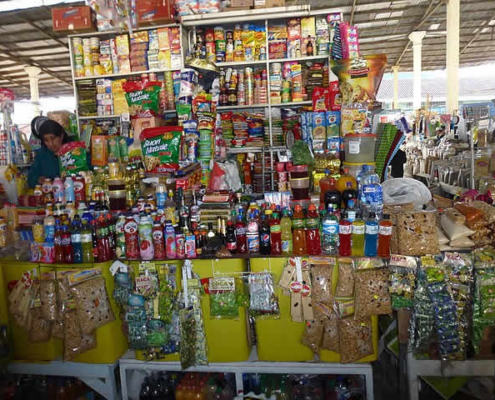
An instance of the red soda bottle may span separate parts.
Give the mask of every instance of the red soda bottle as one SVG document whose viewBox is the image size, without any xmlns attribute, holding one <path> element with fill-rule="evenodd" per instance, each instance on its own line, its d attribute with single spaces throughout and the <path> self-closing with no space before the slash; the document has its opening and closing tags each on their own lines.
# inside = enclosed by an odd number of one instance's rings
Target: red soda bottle
<svg viewBox="0 0 495 400">
<path fill-rule="evenodd" d="M 126 222 L 124 226 L 124 230 L 126 247 L 126 259 L 130 260 L 134 260 L 139 259 L 140 253 L 139 242 L 138 229 L 138 225 L 135 220 L 132 216 L 126 216 Z"/>
<path fill-rule="evenodd" d="M 247 245 L 246 228 L 246 224 L 244 221 L 243 214 L 239 213 L 235 227 L 235 231 L 237 242 L 237 253 L 242 254 L 247 253 Z"/>
<path fill-rule="evenodd" d="M 351 256 L 351 243 L 352 227 L 352 223 L 348 220 L 348 216 L 347 212 L 344 212 L 343 217 L 339 223 L 339 256 Z"/>
<path fill-rule="evenodd" d="M 317 210 L 315 205 L 313 203 L 309 205 L 306 223 L 306 247 L 308 255 L 317 255 L 321 254 L 321 247 L 319 227 L 319 219 Z"/>
<path fill-rule="evenodd" d="M 61 227 L 60 225 L 56 225 L 55 233 L 54 238 L 54 259 L 55 263 L 63 263 L 65 262 L 65 258 L 64 249 L 62 245 L 62 232 Z"/>
<path fill-rule="evenodd" d="M 78 174 L 75 178 L 74 180 L 74 184 L 75 204 L 77 208 L 81 202 L 85 202 L 86 196 L 85 181 L 84 177 Z"/>
<path fill-rule="evenodd" d="M 71 234 L 68 229 L 68 225 L 63 225 L 62 228 L 62 232 L 61 239 L 64 256 L 64 259 L 65 263 L 69 263 L 72 264 L 73 262 L 73 247 L 71 241 Z"/>
<path fill-rule="evenodd" d="M 280 255 L 282 251 L 281 234 L 281 229 L 280 220 L 277 213 L 273 213 L 271 218 L 269 222 L 270 228 L 271 255 Z"/>
<path fill-rule="evenodd" d="M 166 258 L 165 245 L 163 229 L 159 222 L 155 222 L 153 225 L 152 235 L 154 250 L 154 258 L 158 260 L 162 260 Z"/>
</svg>

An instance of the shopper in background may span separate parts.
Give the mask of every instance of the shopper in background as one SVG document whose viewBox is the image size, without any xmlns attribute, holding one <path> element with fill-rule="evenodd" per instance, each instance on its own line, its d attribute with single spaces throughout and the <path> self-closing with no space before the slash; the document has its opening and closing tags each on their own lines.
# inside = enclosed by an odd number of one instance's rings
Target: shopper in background
<svg viewBox="0 0 495 400">
<path fill-rule="evenodd" d="M 393 158 L 390 164 L 391 166 L 391 174 L 392 178 L 402 178 L 404 175 L 404 164 L 406 163 L 407 159 L 405 151 L 403 150 L 403 146 L 401 146 Z"/>
<path fill-rule="evenodd" d="M 30 188 L 34 188 L 36 184 L 42 184 L 44 179 L 48 178 L 52 179 L 60 175 L 60 169 L 59 160 L 57 154 L 62 145 L 70 141 L 70 139 L 68 135 L 60 124 L 43 116 L 39 116 L 34 118 L 31 123 L 32 134 L 41 141 L 42 145 L 36 156 L 28 174 L 28 183 Z"/>
</svg>

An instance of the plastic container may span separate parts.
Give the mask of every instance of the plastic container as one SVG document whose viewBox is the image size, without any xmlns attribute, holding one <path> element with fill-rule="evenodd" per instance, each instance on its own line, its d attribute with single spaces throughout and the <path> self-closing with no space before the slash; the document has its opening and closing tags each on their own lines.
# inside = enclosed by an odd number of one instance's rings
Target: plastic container
<svg viewBox="0 0 495 400">
<path fill-rule="evenodd" d="M 346 135 L 344 139 L 345 161 L 352 163 L 365 163 L 374 162 L 374 158 L 376 135 L 374 134 L 355 134 L 351 135 Z"/>
<path fill-rule="evenodd" d="M 309 196 L 309 188 L 301 189 L 295 188 L 291 188 L 293 199 L 296 201 L 300 201 L 308 198 Z"/>
<path fill-rule="evenodd" d="M 361 172 L 363 165 L 368 165 L 374 167 L 372 168 L 376 167 L 374 162 L 360 163 L 354 163 L 346 161 L 343 161 L 343 166 L 349 169 L 349 174 L 353 176 L 355 178 L 357 178 L 358 174 Z"/>
<path fill-rule="evenodd" d="M 306 165 L 298 165 L 296 166 L 292 166 L 290 170 L 291 178 L 291 179 L 304 178 L 308 177 L 308 166 Z"/>
<path fill-rule="evenodd" d="M 309 188 L 309 177 L 305 177 L 307 178 L 294 178 L 290 179 L 290 185 L 293 190 L 295 188 L 300 189 L 304 189 Z"/>
</svg>

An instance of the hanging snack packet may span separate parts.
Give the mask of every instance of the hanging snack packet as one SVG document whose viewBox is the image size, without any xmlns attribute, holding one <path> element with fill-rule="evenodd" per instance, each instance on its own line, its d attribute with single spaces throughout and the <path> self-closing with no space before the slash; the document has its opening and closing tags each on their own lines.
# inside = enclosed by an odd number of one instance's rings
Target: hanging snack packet
<svg viewBox="0 0 495 400">
<path fill-rule="evenodd" d="M 407 309 L 411 309 L 413 306 L 414 293 L 416 276 L 417 263 L 417 259 L 413 257 L 402 256 L 398 255 L 391 255 L 389 267 L 390 277 L 389 290 L 392 301 L 392 307 L 394 310 Z"/>
<path fill-rule="evenodd" d="M 333 288 L 332 281 L 333 269 L 335 265 L 312 265 L 311 268 L 312 296 L 313 302 L 320 302 L 325 304 L 330 305 L 333 300 Z"/>
<path fill-rule="evenodd" d="M 226 277 L 222 278 L 210 278 L 209 281 L 210 309 L 210 316 L 214 319 L 235 319 L 239 317 L 239 312 L 236 291 L 235 279 L 232 277 Z"/>
<path fill-rule="evenodd" d="M 314 320 L 310 321 L 305 321 L 305 330 L 301 339 L 301 343 L 306 346 L 310 348 L 315 354 L 319 354 L 323 337 L 324 328 L 326 320 L 326 316 L 320 313 L 315 310 L 314 315 Z"/>
<path fill-rule="evenodd" d="M 86 149 L 84 142 L 70 142 L 63 145 L 60 149 L 58 153 L 60 162 L 60 171 L 62 175 L 64 174 L 69 175 L 88 170 L 87 164 Z"/>
<path fill-rule="evenodd" d="M 275 294 L 274 289 L 273 278 L 270 273 L 258 273 L 254 274 L 250 274 L 248 279 L 250 298 L 250 312 L 255 316 L 274 316 L 279 317 L 280 313 L 278 299 Z"/>
<path fill-rule="evenodd" d="M 357 102 L 367 102 L 375 100 L 387 63 L 387 57 L 385 54 L 365 56 L 361 58 L 336 60 L 331 60 L 331 69 L 339 79 L 340 85 L 340 91 L 342 95 L 342 104 L 351 104 Z"/>
<path fill-rule="evenodd" d="M 340 363 L 351 363 L 373 354 L 372 325 L 370 317 L 356 318 L 351 316 L 340 320 L 339 323 L 339 345 L 341 358 L 340 359 Z"/>
<path fill-rule="evenodd" d="M 344 259 L 342 258 L 338 260 L 338 270 L 339 272 L 337 285 L 335 291 L 335 296 L 340 297 L 353 297 L 354 293 L 354 268 L 352 259 Z"/>
<path fill-rule="evenodd" d="M 126 98 L 129 108 L 130 115 L 132 119 L 139 118 L 145 118 L 154 117 L 159 114 L 159 95 L 162 83 L 161 82 L 139 81 L 127 81 L 122 86 L 126 93 Z"/>
<path fill-rule="evenodd" d="M 14 318 L 16 325 L 27 329 L 29 326 L 30 309 L 32 301 L 33 289 L 32 291 L 33 280 L 37 275 L 37 270 L 33 269 L 32 271 L 25 272 L 13 288 L 8 298 L 8 302 L 9 312 Z"/>
<path fill-rule="evenodd" d="M 412 314 L 412 318 L 409 329 L 410 344 L 413 351 L 421 353 L 422 352 L 427 352 L 430 344 L 433 339 L 434 331 L 434 311 L 432 303 L 428 294 L 426 276 L 424 269 L 418 269 L 416 288 L 414 294 L 414 310 Z"/>
<path fill-rule="evenodd" d="M 392 312 L 390 295 L 388 290 L 389 286 L 389 270 L 385 267 L 377 268 L 357 269 L 355 273 L 355 299 L 356 297 L 355 312 L 356 318 L 358 319 L 374 315 L 380 315 L 389 314 Z"/>
<path fill-rule="evenodd" d="M 175 266 L 161 265 L 159 267 L 159 291 L 158 302 L 159 300 L 158 309 L 158 313 L 160 320 L 168 324 L 172 322 L 174 311 L 174 305 L 176 285 L 175 276 Z"/>
<path fill-rule="evenodd" d="M 164 127 L 148 128 L 142 131 L 140 137 L 145 169 L 149 173 L 163 173 L 176 171 L 179 167 L 180 144 L 183 132 L 183 128 L 178 126 L 172 126 L 168 127 Z"/>
<path fill-rule="evenodd" d="M 28 340 L 33 343 L 44 342 L 50 339 L 51 333 L 51 322 L 44 319 L 42 313 L 40 295 L 40 281 L 35 281 L 32 286 L 33 295 L 34 294 L 29 313 L 30 313 L 28 320 L 29 320 L 28 335 Z"/>
</svg>

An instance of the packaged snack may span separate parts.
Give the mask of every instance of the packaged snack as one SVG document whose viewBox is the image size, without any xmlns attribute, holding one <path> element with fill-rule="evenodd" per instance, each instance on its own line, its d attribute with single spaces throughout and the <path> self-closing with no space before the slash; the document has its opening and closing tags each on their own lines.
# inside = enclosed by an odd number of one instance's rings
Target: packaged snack
<svg viewBox="0 0 495 400">
<path fill-rule="evenodd" d="M 312 294 L 312 298 L 314 302 L 320 302 L 325 304 L 330 305 L 333 300 L 333 294 L 332 277 L 334 265 L 312 265 L 311 270 Z"/>
<path fill-rule="evenodd" d="M 63 340 L 64 348 L 64 360 L 69 361 L 73 360 L 75 356 L 96 347 L 96 341 L 94 333 L 92 334 L 83 334 L 82 331 L 79 319 L 76 312 L 73 310 L 64 314 L 64 320 L 63 324 L 64 330 L 64 336 Z"/>
<path fill-rule="evenodd" d="M 320 314 L 325 316 L 323 323 L 323 335 L 321 343 L 321 349 L 323 349 L 336 352 L 340 351 L 338 326 L 339 322 L 339 317 L 335 311 L 332 306 L 328 306 L 322 303 L 315 302 L 313 305 L 315 314 Z"/>
<path fill-rule="evenodd" d="M 107 147 L 107 137 L 98 135 L 92 135 L 91 140 L 91 164 L 94 166 L 105 166 L 108 164 Z"/>
<path fill-rule="evenodd" d="M 373 354 L 372 326 L 370 317 L 360 318 L 348 317 L 343 319 L 339 320 L 339 346 L 341 358 L 340 363 L 351 363 Z"/>
<path fill-rule="evenodd" d="M 268 273 L 257 273 L 255 274 L 250 274 L 248 278 L 250 301 L 249 311 L 255 316 L 279 316 L 280 312 L 279 307 L 278 300 L 274 292 L 273 276 Z"/>
<path fill-rule="evenodd" d="M 349 134 L 370 134 L 372 126 L 371 118 L 371 114 L 368 110 L 368 106 L 364 103 L 359 103 L 358 102 L 351 104 L 343 104 L 341 108 L 341 136 L 345 136 Z"/>
<path fill-rule="evenodd" d="M 434 335 L 434 329 L 435 325 L 434 316 L 434 311 L 432 303 L 428 294 L 426 276 L 425 271 L 420 268 L 417 274 L 416 289 L 414 293 L 414 309 L 409 329 L 409 335 L 411 348 L 415 352 L 427 352 L 430 344 Z"/>
<path fill-rule="evenodd" d="M 48 341 L 51 336 L 51 322 L 44 319 L 41 314 L 41 307 L 32 307 L 30 310 L 29 326 L 28 331 L 28 340 L 33 343 L 42 342 Z"/>
<path fill-rule="evenodd" d="M 86 147 L 84 142 L 70 142 L 63 145 L 62 146 L 59 151 L 60 167 L 61 174 L 74 174 L 83 171 L 87 171 L 88 167 L 87 166 Z"/>
<path fill-rule="evenodd" d="M 335 297 L 352 297 L 354 293 L 354 270 L 353 261 L 350 259 L 338 259 L 338 271 L 339 269 L 338 282 L 335 291 Z"/>
<path fill-rule="evenodd" d="M 164 127 L 150 128 L 143 130 L 140 136 L 142 150 L 146 172 L 153 173 L 173 172 L 179 168 L 178 162 L 179 158 L 181 140 L 183 128 L 178 126 Z"/>
<path fill-rule="evenodd" d="M 398 255 L 391 255 L 389 267 L 390 277 L 389 290 L 392 301 L 392 308 L 395 310 L 412 308 L 414 304 L 413 302 L 416 276 L 417 262 L 417 258 Z"/>
<path fill-rule="evenodd" d="M 341 110 L 342 102 L 342 97 L 340 92 L 339 83 L 338 81 L 333 81 L 335 82 L 330 82 L 329 87 L 329 89 L 327 93 L 327 97 L 326 101 L 327 105 L 327 110 L 335 111 L 339 111 Z"/>
<path fill-rule="evenodd" d="M 357 319 L 361 318 L 376 315 L 390 314 L 392 312 L 390 295 L 388 287 L 389 273 L 387 268 L 373 268 L 369 269 L 359 269 L 355 271 L 356 294 L 355 315 Z"/>
<path fill-rule="evenodd" d="M 439 249 L 435 217 L 435 213 L 429 212 L 404 212 L 397 215 L 397 223 L 399 254 L 413 256 L 419 256 L 429 254 L 439 254 Z"/>
<path fill-rule="evenodd" d="M 305 330 L 301 339 L 301 343 L 306 346 L 310 348 L 315 354 L 318 354 L 320 350 L 322 339 L 323 339 L 324 323 L 322 322 L 323 316 L 317 317 L 315 315 L 315 320 L 305 322 Z"/>
<path fill-rule="evenodd" d="M 27 329 L 29 326 L 29 321 L 30 309 L 32 302 L 32 297 L 33 293 L 32 288 L 34 276 L 37 276 L 37 270 L 33 270 L 23 274 L 21 278 L 17 282 L 8 298 L 9 313 L 13 316 L 16 325 Z"/>
<path fill-rule="evenodd" d="M 340 112 L 336 111 L 327 111 L 326 114 L 326 131 L 327 139 L 332 138 L 339 138 L 340 136 Z M 327 146 L 327 148 L 331 148 L 329 147 Z"/>
<path fill-rule="evenodd" d="M 232 277 L 224 277 L 220 278 L 210 278 L 209 281 L 210 309 L 210 316 L 215 319 L 235 319 L 239 317 L 239 313 L 237 300 L 235 279 Z"/>
<path fill-rule="evenodd" d="M 130 115 L 132 119 L 139 118 L 145 118 L 158 116 L 159 112 L 159 94 L 162 86 L 161 82 L 141 81 L 127 81 L 122 85 L 126 93 L 126 97 L 129 108 Z"/>
<path fill-rule="evenodd" d="M 451 241 L 467 237 L 475 233 L 462 224 L 458 224 L 451 220 L 446 214 L 442 214 L 441 221 L 441 226 Z"/>
<path fill-rule="evenodd" d="M 372 55 L 354 59 L 331 60 L 331 66 L 332 70 L 339 79 L 340 85 L 340 91 L 342 95 L 342 100 L 343 104 L 350 104 L 358 102 L 367 102 L 375 100 L 387 63 L 387 58 L 384 53 L 379 55 Z"/>
<path fill-rule="evenodd" d="M 483 212 L 479 209 L 472 207 L 470 207 L 462 203 L 455 203 L 454 208 L 458 211 L 464 215 L 465 219 L 469 222 L 473 222 L 482 218 L 483 218 Z"/>
<path fill-rule="evenodd" d="M 56 321 L 58 312 L 57 307 L 57 297 L 55 276 L 54 273 L 43 273 L 41 277 L 40 286 L 40 299 L 41 303 L 40 305 L 42 318 L 48 321 Z"/>
</svg>

